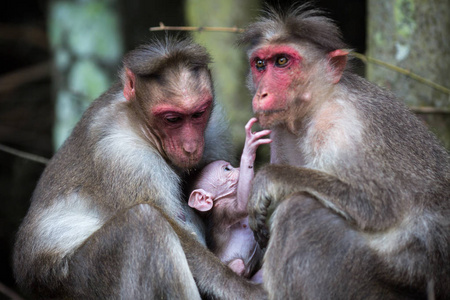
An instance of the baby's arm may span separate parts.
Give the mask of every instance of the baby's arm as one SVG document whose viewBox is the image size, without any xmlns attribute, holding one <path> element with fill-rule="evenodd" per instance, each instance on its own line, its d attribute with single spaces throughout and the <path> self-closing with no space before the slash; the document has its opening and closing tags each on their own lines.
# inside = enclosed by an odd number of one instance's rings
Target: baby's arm
<svg viewBox="0 0 450 300">
<path fill-rule="evenodd" d="M 272 132 L 269 130 L 263 130 L 258 132 L 252 133 L 251 130 L 252 126 L 257 122 L 257 118 L 251 118 L 247 124 L 245 125 L 246 137 L 245 143 L 240 163 L 240 171 L 238 183 L 237 194 L 237 206 L 240 211 L 246 211 L 247 207 L 247 203 L 250 192 L 251 182 L 254 176 L 254 171 L 253 167 L 256 156 L 256 151 L 259 146 L 263 144 L 268 144 L 272 142 L 272 140 L 268 138 L 266 139 L 260 139 Z"/>
</svg>

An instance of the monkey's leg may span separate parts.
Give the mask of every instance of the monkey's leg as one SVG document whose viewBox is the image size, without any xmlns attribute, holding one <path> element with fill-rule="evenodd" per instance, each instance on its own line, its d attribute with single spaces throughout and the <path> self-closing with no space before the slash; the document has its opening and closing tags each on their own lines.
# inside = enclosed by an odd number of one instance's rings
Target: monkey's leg
<svg viewBox="0 0 450 300">
<path fill-rule="evenodd" d="M 384 231 L 395 226 L 403 220 L 402 210 L 395 210 L 391 204 L 393 196 L 388 188 L 371 188 L 364 182 L 350 184 L 331 174 L 317 170 L 284 165 L 268 165 L 260 169 L 253 181 L 252 192 L 248 202 L 249 220 L 250 227 L 256 232 L 255 237 L 261 246 L 265 247 L 268 237 L 267 221 L 280 203 L 294 193 L 303 192 L 313 196 L 335 212 L 365 231 Z"/>
<path fill-rule="evenodd" d="M 191 271 L 197 284 L 199 290 L 206 299 L 224 299 L 228 300 L 235 299 L 254 299 L 263 300 L 268 297 L 261 284 L 256 284 L 234 273 L 231 269 L 221 262 L 219 258 L 193 238 L 191 233 L 187 232 L 175 223 L 171 222 L 172 226 L 180 238 Z"/>
<path fill-rule="evenodd" d="M 110 220 L 100 229 L 91 236 L 75 253 L 68 266 L 69 277 L 67 284 L 70 290 L 69 292 L 73 298 L 86 299 L 200 299 L 199 294 L 177 235 L 166 220 L 158 210 L 148 204 L 141 204 L 127 210 Z"/>
<path fill-rule="evenodd" d="M 384 283 L 379 280 L 383 272 L 387 272 L 378 256 L 366 246 L 365 240 L 360 232 L 351 227 L 343 218 L 322 205 L 319 201 L 301 194 L 293 194 L 279 205 L 272 216 L 270 228 L 270 238 L 264 259 L 263 272 L 265 289 L 269 292 L 269 299 L 408 299 L 394 292 Z"/>
</svg>

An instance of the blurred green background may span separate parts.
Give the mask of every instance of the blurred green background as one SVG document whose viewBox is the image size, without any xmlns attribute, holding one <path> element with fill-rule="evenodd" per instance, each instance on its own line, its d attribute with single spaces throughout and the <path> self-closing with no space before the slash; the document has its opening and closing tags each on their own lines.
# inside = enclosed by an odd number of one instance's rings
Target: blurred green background
<svg viewBox="0 0 450 300">
<path fill-rule="evenodd" d="M 2 2 L 0 16 L 0 144 L 43 157 L 50 158 L 68 135 L 88 105 L 116 80 L 123 53 L 156 36 L 163 37 L 166 32 L 150 32 L 149 27 L 158 26 L 161 21 L 168 26 L 201 26 L 244 27 L 258 15 L 261 8 L 266 3 L 287 9 L 294 1 L 270 0 L 169 0 L 164 1 L 146 0 L 19 0 Z M 345 1 L 321 0 L 315 3 L 329 13 L 343 31 L 345 41 L 355 50 L 411 71 L 443 86 L 450 87 L 450 6 L 447 0 L 349 0 Z M 45 165 L 0 150 L 0 300 L 21 297 L 15 285 L 11 270 L 11 250 L 16 230 L 27 210 L 33 189 Z M 244 125 L 251 116 L 251 96 L 246 87 L 247 62 L 244 51 L 234 46 L 237 34 L 218 32 L 194 32 L 195 40 L 209 49 L 214 61 L 211 67 L 213 74 L 217 99 L 226 108 L 235 147 L 240 154 L 244 139 Z M 432 88 L 406 76 L 377 65 L 366 65 L 355 58 L 355 72 L 391 90 L 417 111 L 420 116 L 449 148 L 450 142 L 449 94 Z M 258 165 L 268 162 L 268 146 L 263 146 L 258 153 Z M 183 35 L 188 33 L 168 32 Z"/>
</svg>

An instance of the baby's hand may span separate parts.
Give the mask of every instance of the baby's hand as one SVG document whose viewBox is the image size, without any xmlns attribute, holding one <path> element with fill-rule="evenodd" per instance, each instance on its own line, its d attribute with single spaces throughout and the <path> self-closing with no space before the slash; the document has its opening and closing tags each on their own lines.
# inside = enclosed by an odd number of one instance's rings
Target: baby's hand
<svg viewBox="0 0 450 300">
<path fill-rule="evenodd" d="M 251 118 L 245 127 L 246 135 L 245 143 L 241 158 L 240 164 L 240 168 L 238 184 L 237 191 L 237 202 L 238 204 L 236 210 L 239 211 L 243 211 L 247 214 L 247 203 L 250 193 L 251 182 L 254 175 L 254 171 L 253 167 L 256 156 L 256 151 L 259 146 L 263 144 L 268 144 L 272 142 L 271 138 L 261 139 L 272 132 L 269 130 L 263 130 L 258 132 L 252 133 L 251 130 L 252 126 L 257 122 L 257 118 Z"/>
<path fill-rule="evenodd" d="M 246 138 L 244 147 L 241 160 L 245 160 L 252 163 L 252 166 L 256 156 L 256 151 L 259 146 L 263 144 L 268 144 L 272 142 L 271 138 L 261 139 L 261 138 L 270 134 L 272 130 L 264 130 L 257 132 L 252 133 L 251 130 L 252 126 L 257 122 L 257 118 L 251 118 L 245 126 Z"/>
</svg>

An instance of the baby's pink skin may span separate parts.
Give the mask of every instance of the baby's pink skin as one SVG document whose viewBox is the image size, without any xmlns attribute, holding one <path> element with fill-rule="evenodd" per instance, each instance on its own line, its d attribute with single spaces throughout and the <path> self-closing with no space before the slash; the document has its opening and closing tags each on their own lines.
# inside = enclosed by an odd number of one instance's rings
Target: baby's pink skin
<svg viewBox="0 0 450 300">
<path fill-rule="evenodd" d="M 238 258 L 239 259 L 235 259 L 228 263 L 228 267 L 232 270 L 237 274 L 239 275 L 243 275 L 245 271 L 245 265 L 243 260 Z"/>
<path fill-rule="evenodd" d="M 237 193 L 237 199 L 239 208 L 247 213 L 247 204 L 250 193 L 251 183 L 253 179 L 254 175 L 254 163 L 256 156 L 256 151 L 260 145 L 272 143 L 272 140 L 268 138 L 264 139 L 261 138 L 268 135 L 272 132 L 269 130 L 263 130 L 258 132 L 252 133 L 251 130 L 252 126 L 257 122 L 257 118 L 251 118 L 245 126 L 246 138 L 242 155 L 241 156 L 240 166 L 240 170 Z"/>
<path fill-rule="evenodd" d="M 245 127 L 246 138 L 240 164 L 240 168 L 233 168 L 230 163 L 221 160 L 210 163 L 203 169 L 197 183 L 198 188 L 191 193 L 188 204 L 199 211 L 207 211 L 211 209 L 213 205 L 217 207 L 225 206 L 229 210 L 229 214 L 238 215 L 239 219 L 247 215 L 247 203 L 250 192 L 251 182 L 254 176 L 253 164 L 256 157 L 256 151 L 259 146 L 263 144 L 268 144 L 273 141 L 270 139 L 261 139 L 272 132 L 268 129 L 253 133 L 251 131 L 252 126 L 257 122 L 257 118 L 251 118 Z M 232 219 L 229 223 L 234 224 L 236 220 Z M 222 201 L 222 199 L 230 199 L 226 201 Z"/>
<path fill-rule="evenodd" d="M 222 220 L 215 220 L 215 224 L 221 228 L 214 228 L 213 232 L 218 233 L 222 233 L 228 237 L 226 244 L 220 246 L 220 253 L 216 253 L 222 261 L 229 261 L 229 267 L 241 276 L 245 268 L 242 259 L 236 258 L 236 252 L 245 257 L 250 257 L 254 252 L 256 242 L 248 223 L 247 203 L 250 191 L 251 182 L 254 176 L 254 170 L 253 166 L 256 156 L 256 150 L 260 145 L 272 143 L 271 139 L 261 139 L 272 131 L 264 130 L 253 133 L 251 131 L 252 126 L 257 122 L 257 118 L 251 118 L 245 127 L 246 138 L 240 164 L 240 168 L 233 168 L 228 162 L 222 161 L 216 161 L 209 164 L 202 170 L 201 177 L 197 182 L 198 189 L 192 191 L 188 203 L 192 207 L 200 211 L 209 211 L 214 205 L 214 212 L 211 216 L 227 216 L 227 218 Z M 261 271 L 254 275 L 254 282 L 262 282 Z M 220 240 L 217 236 L 213 240 Z M 219 212 L 226 212 L 225 214 Z"/>
</svg>

